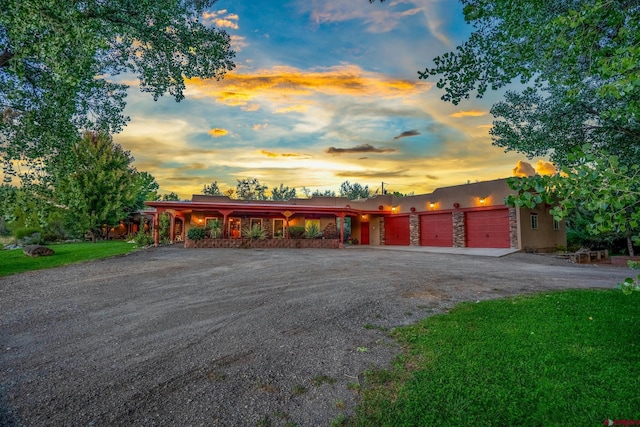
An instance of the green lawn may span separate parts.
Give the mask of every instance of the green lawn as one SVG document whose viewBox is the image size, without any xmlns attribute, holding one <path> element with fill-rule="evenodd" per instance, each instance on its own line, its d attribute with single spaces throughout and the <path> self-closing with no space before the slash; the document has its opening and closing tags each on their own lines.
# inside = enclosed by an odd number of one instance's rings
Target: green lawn
<svg viewBox="0 0 640 427">
<path fill-rule="evenodd" d="M 122 241 L 104 241 L 96 243 L 75 243 L 47 245 L 55 251 L 53 256 L 31 258 L 25 255 L 20 249 L 12 250 L 0 250 L 0 276 L 5 276 L 22 272 L 47 268 L 55 267 L 77 262 L 123 254 L 131 252 L 135 249 L 135 244 L 129 243 Z"/>
<path fill-rule="evenodd" d="M 619 291 L 573 290 L 459 305 L 449 313 L 428 318 L 418 324 L 397 329 L 394 334 L 406 350 L 390 370 L 368 372 L 366 387 L 362 388 L 362 402 L 355 417 L 342 424 L 367 426 L 602 426 L 604 419 L 621 420 L 640 420 L 640 394 L 637 387 L 640 374 L 640 294 L 625 296 Z"/>
</svg>

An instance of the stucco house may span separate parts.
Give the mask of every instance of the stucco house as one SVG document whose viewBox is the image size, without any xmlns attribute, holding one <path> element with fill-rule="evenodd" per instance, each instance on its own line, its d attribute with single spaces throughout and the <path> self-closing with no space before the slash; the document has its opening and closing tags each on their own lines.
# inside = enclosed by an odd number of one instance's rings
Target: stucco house
<svg viewBox="0 0 640 427">
<path fill-rule="evenodd" d="M 390 194 L 355 200 L 339 197 L 294 198 L 287 201 L 254 201 L 234 200 L 224 196 L 193 195 L 192 201 L 154 201 L 145 203 L 154 210 L 154 225 L 156 245 L 158 241 L 158 216 L 164 212 L 169 213 L 171 220 L 170 240 L 185 242 L 188 228 L 204 226 L 212 221 L 220 225 L 217 241 L 242 239 L 242 230 L 258 225 L 263 228 L 268 239 L 288 239 L 288 227 L 316 225 L 321 230 L 324 240 L 335 242 L 335 247 L 341 246 L 345 236 L 344 231 L 345 218 L 351 218 L 351 239 L 361 245 L 387 245 L 498 248 L 510 248 L 531 251 L 549 251 L 566 245 L 566 229 L 564 221 L 556 221 L 549 213 L 549 206 L 540 206 L 533 209 L 507 207 L 504 202 L 506 196 L 513 193 L 505 178 L 436 189 L 433 193 L 403 197 L 396 197 Z M 193 246 L 189 241 L 184 246 Z"/>
</svg>

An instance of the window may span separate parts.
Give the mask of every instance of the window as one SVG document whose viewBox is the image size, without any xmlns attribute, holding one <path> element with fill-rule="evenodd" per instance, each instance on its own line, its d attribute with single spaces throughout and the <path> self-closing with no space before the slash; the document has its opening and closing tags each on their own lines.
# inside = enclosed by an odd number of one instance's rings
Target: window
<svg viewBox="0 0 640 427">
<path fill-rule="evenodd" d="M 252 228 L 255 226 L 259 226 L 257 227 L 263 228 L 263 220 L 260 218 L 251 218 L 250 223 L 250 228 L 254 229 Z"/>
<path fill-rule="evenodd" d="M 560 222 L 558 220 L 554 219 L 553 220 L 553 230 L 558 231 L 560 230 Z"/>
<path fill-rule="evenodd" d="M 205 217 L 205 226 L 210 234 L 211 238 L 222 238 L 223 222 L 222 218 L 212 217 Z"/>
<path fill-rule="evenodd" d="M 229 238 L 237 239 L 241 237 L 241 219 L 239 218 L 230 218 L 229 221 Z"/>
<path fill-rule="evenodd" d="M 283 238 L 284 236 L 284 220 L 282 219 L 274 219 L 273 222 L 273 237 L 276 238 Z"/>
<path fill-rule="evenodd" d="M 531 229 L 538 229 L 538 214 L 534 214 L 531 214 L 530 221 L 531 219 Z"/>
</svg>

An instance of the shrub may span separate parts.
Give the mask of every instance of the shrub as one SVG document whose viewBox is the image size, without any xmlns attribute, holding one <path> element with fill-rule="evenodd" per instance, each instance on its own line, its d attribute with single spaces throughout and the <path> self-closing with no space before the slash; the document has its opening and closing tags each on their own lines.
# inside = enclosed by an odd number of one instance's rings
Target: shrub
<svg viewBox="0 0 640 427">
<path fill-rule="evenodd" d="M 154 240 L 151 235 L 146 233 L 143 231 L 139 231 L 133 238 L 133 239 L 137 246 L 142 247 L 150 246 L 154 244 Z"/>
<path fill-rule="evenodd" d="M 251 239 L 257 239 L 262 240 L 266 239 L 267 234 L 265 230 L 259 225 L 255 225 L 252 227 L 243 229 L 242 234 L 244 238 Z"/>
<path fill-rule="evenodd" d="M 322 233 L 318 225 L 314 223 L 310 223 L 305 230 L 305 237 L 308 239 L 316 239 L 322 237 Z"/>
<path fill-rule="evenodd" d="M 191 240 L 195 240 L 195 241 L 204 239 L 206 231 L 205 228 L 201 227 L 193 227 L 188 230 L 187 234 L 187 238 Z"/>
<path fill-rule="evenodd" d="M 25 227 L 26 228 L 20 228 L 16 229 L 13 233 L 15 237 L 19 240 L 21 240 L 27 237 L 31 237 L 34 233 L 38 233 L 41 231 L 37 228 Z"/>
<path fill-rule="evenodd" d="M 40 232 L 35 232 L 30 235 L 31 236 L 26 236 L 20 239 L 19 238 L 19 243 L 23 245 L 41 245 L 45 244 L 45 240 L 42 236 Z"/>
<path fill-rule="evenodd" d="M 304 238 L 305 234 L 305 228 L 302 226 L 290 226 L 288 229 L 288 233 L 291 239 L 300 239 Z"/>
</svg>

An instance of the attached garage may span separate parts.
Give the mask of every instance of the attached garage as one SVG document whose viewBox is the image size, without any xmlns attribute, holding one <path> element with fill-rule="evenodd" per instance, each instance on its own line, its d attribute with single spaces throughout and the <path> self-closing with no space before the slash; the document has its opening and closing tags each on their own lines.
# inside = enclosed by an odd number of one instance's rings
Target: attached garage
<svg viewBox="0 0 640 427">
<path fill-rule="evenodd" d="M 471 211 L 465 213 L 465 222 L 466 246 L 477 248 L 510 248 L 510 237 L 509 216 L 508 209 L 492 209 L 494 210 Z"/>
<path fill-rule="evenodd" d="M 420 246 L 453 247 L 453 225 L 451 213 L 442 213 L 438 214 L 426 214 L 420 216 Z"/>
<path fill-rule="evenodd" d="M 410 246 L 410 224 L 408 216 L 403 216 L 401 217 L 388 217 L 384 219 L 385 235 L 385 245 L 395 245 Z"/>
</svg>

